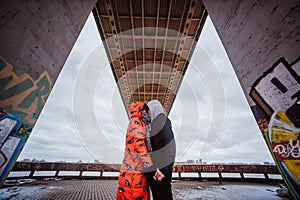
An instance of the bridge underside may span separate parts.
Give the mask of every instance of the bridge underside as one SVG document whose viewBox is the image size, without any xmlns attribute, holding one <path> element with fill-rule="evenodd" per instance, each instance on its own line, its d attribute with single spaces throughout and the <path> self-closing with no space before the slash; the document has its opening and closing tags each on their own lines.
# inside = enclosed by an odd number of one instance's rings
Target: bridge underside
<svg viewBox="0 0 300 200">
<path fill-rule="evenodd" d="M 0 21 L 0 122 L 3 127 L 0 140 L 0 187 L 15 162 L 40 114 L 48 96 L 88 16 L 92 9 L 116 80 L 125 106 L 132 101 L 147 101 L 154 98 L 160 100 L 168 114 L 188 65 L 205 20 L 207 11 L 216 29 L 238 78 L 248 102 L 262 132 L 267 132 L 271 117 L 277 109 L 285 112 L 287 117 L 295 126 L 300 127 L 300 56 L 300 36 L 299 32 L 300 22 L 300 5 L 299 0 L 250 1 L 244 0 L 239 1 L 181 0 L 119 0 L 37 1 L 28 1 L 12 0 L 3 2 L 0 7 L 1 16 Z M 284 137 L 285 139 L 274 143 L 289 146 L 288 142 L 294 140 L 299 143 L 299 138 Z M 299 174 L 299 159 L 292 159 L 294 163 L 295 174 Z"/>
<path fill-rule="evenodd" d="M 121 1 L 107 0 L 99 0 L 96 5 L 93 11 L 98 27 L 114 76 L 119 88 L 126 109 L 132 101 L 142 101 L 146 102 L 154 99 L 158 99 L 164 107 L 166 114 L 168 114 L 174 101 L 177 92 L 200 34 L 206 18 L 207 14 L 201 1 L 163 0 L 140 1 L 140 0 Z"/>
</svg>

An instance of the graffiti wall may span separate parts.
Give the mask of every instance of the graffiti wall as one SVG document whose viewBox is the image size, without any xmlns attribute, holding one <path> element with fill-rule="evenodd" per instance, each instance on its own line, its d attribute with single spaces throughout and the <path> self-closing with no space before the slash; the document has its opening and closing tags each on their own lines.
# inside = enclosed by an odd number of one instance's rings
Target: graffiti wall
<svg viewBox="0 0 300 200">
<path fill-rule="evenodd" d="M 42 72 L 36 79 L 32 78 L 28 73 L 19 74 L 14 71 L 14 67 L 7 62 L 2 58 L 0 58 L 0 186 L 2 186 L 13 165 L 16 161 L 28 138 L 33 127 L 37 120 L 49 94 L 51 90 L 51 85 L 50 78 L 47 71 Z"/>
<path fill-rule="evenodd" d="M 34 125 L 51 90 L 51 81 L 49 74 L 45 71 L 41 73 L 38 78 L 34 79 L 27 73 L 18 74 L 14 71 L 14 67 L 8 63 L 2 58 L 0 56 L 0 107 L 8 113 L 13 114 L 17 114 L 23 122 L 26 129 L 30 130 Z"/>
<path fill-rule="evenodd" d="M 264 117 L 269 119 L 276 110 L 281 110 L 287 112 L 288 116 L 294 123 L 299 124 L 299 117 L 296 111 L 299 110 L 300 102 L 300 64 L 299 59 L 290 64 L 283 58 L 281 58 L 268 70 L 261 75 L 257 80 L 252 87 L 250 94 L 251 98 L 255 101 L 257 106 L 265 112 L 259 116 L 256 116 L 258 120 L 264 120 Z"/>
<path fill-rule="evenodd" d="M 2 186 L 4 182 L 5 178 L 6 178 L 17 159 L 17 158 L 21 151 L 26 141 L 29 136 L 29 132 L 25 130 L 24 126 L 21 121 L 18 117 L 7 113 L 2 110 L 1 112 L 0 110 L 0 186 Z"/>
<path fill-rule="evenodd" d="M 276 163 L 278 168 L 291 192 L 295 199 L 300 199 L 300 133 L 300 61 L 300 57 L 290 64 L 283 58 L 281 58 L 268 70 L 262 74 L 253 85 L 251 89 L 250 96 L 255 102 L 257 105 L 251 108 L 256 118 L 259 127 L 262 132 L 267 143 L 270 151 Z"/>
</svg>

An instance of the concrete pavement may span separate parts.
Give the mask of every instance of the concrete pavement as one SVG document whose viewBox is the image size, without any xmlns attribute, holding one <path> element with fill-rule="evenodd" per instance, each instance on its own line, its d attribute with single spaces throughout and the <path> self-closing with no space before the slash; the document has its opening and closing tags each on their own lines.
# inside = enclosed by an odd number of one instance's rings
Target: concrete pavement
<svg viewBox="0 0 300 200">
<path fill-rule="evenodd" d="M 94 200 L 99 199 L 104 200 L 115 199 L 115 195 L 117 187 L 117 180 L 62 180 L 59 179 L 55 180 L 40 180 L 18 186 L 0 188 L 0 199 L 11 199 L 16 200 L 27 199 L 36 200 L 40 199 L 47 200 Z M 280 189 L 278 185 L 267 184 L 227 182 L 220 183 L 211 181 L 207 182 L 193 181 L 172 181 L 173 195 L 175 200 L 191 199 L 195 200 L 201 199 L 205 200 L 216 199 L 220 200 L 249 199 L 255 200 L 259 199 L 270 200 L 286 200 L 289 198 L 284 198 L 277 196 L 276 189 Z"/>
</svg>

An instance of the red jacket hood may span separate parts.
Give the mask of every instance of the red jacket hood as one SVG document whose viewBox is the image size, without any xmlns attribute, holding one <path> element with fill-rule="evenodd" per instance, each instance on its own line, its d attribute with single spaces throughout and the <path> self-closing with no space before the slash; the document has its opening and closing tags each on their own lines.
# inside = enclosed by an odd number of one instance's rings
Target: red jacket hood
<svg viewBox="0 0 300 200">
<path fill-rule="evenodd" d="M 135 103 L 131 103 L 129 107 L 129 115 L 131 120 L 134 117 L 142 118 L 140 117 L 142 117 L 142 113 L 143 109 L 145 103 L 143 102 L 133 102 Z"/>
</svg>

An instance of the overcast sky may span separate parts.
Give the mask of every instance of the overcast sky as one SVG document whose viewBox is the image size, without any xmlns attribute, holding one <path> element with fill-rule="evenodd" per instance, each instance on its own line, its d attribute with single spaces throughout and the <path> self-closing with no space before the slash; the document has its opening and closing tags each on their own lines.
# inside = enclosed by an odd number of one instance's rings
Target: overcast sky
<svg viewBox="0 0 300 200">
<path fill-rule="evenodd" d="M 125 136 L 128 120 L 117 86 L 115 82 L 92 15 L 90 15 L 58 79 L 55 84 L 51 94 L 18 160 L 27 159 L 43 159 L 49 161 L 66 161 L 75 162 L 79 160 L 90 162 L 96 159 L 100 161 L 111 163 L 121 163 L 125 141 Z M 208 17 L 187 71 L 169 116 L 172 122 L 177 148 L 176 161 L 182 161 L 200 159 L 208 163 L 217 162 L 238 162 L 251 163 L 274 162 L 260 132 L 256 126 L 254 119 L 222 45 L 211 22 Z"/>
</svg>

